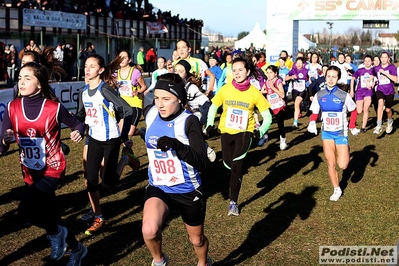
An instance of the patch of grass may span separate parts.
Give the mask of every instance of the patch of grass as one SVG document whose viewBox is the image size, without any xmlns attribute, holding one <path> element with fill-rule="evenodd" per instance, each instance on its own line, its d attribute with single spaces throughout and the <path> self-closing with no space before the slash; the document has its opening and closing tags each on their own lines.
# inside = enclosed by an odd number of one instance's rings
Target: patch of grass
<svg viewBox="0 0 399 266">
<path fill-rule="evenodd" d="M 292 131 L 292 104 L 288 105 L 286 122 L 288 148 L 284 151 L 279 150 L 279 138 L 276 124 L 272 125 L 269 134 L 269 141 L 262 147 L 253 146 L 246 159 L 246 168 L 239 200 L 242 213 L 239 217 L 227 217 L 229 178 L 221 160 L 220 138 L 214 137 L 207 140 L 217 153 L 217 159 L 203 175 L 204 187 L 208 197 L 205 231 L 210 241 L 210 254 L 216 265 L 317 265 L 319 245 L 396 245 L 399 228 L 397 216 L 397 192 L 399 188 L 397 177 L 399 167 L 395 162 L 398 155 L 397 148 L 399 144 L 398 133 L 378 136 L 372 134 L 372 130 L 354 137 L 350 135 L 351 160 L 347 170 L 339 172 L 344 194 L 338 202 L 329 202 L 332 189 L 327 173 L 327 166 L 322 150 L 320 137 L 306 132 L 308 117 L 301 118 L 299 130 Z M 57 192 L 63 216 L 77 234 L 77 238 L 90 248 L 83 265 L 150 265 L 151 257 L 142 239 L 141 230 L 142 207 L 147 181 L 147 168 L 148 162 L 143 141 L 138 137 L 134 137 L 134 150 L 142 165 L 138 172 L 132 173 L 129 167 L 125 168 L 121 182 L 116 189 L 101 191 L 103 211 L 107 226 L 103 233 L 93 237 L 86 237 L 83 232 L 88 226 L 79 219 L 88 209 L 87 193 L 84 188 L 81 156 L 83 144 L 73 144 L 68 138 L 70 130 L 63 130 L 62 136 L 71 149 L 71 153 L 67 156 L 67 174 L 63 185 Z M 65 264 L 68 260 L 67 255 L 59 262 L 52 262 L 47 259 L 51 249 L 42 229 L 28 227 L 19 222 L 17 211 L 18 202 L 23 192 L 23 183 L 18 158 L 17 146 L 13 144 L 8 155 L 0 157 L 0 177 L 1 181 L 0 196 L 0 265 L 54 265 Z M 196 265 L 197 261 L 179 215 L 173 212 L 165 225 L 163 249 L 170 259 L 171 265 Z M 370 128 L 375 114 L 371 110 Z M 142 120 L 138 127 L 145 126 Z"/>
</svg>

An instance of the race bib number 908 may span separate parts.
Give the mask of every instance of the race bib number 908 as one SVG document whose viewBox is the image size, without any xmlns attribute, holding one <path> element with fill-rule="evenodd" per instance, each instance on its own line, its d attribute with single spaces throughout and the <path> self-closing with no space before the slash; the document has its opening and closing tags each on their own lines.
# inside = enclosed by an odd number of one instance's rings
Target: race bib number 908
<svg viewBox="0 0 399 266">
<path fill-rule="evenodd" d="M 154 185 L 160 185 L 173 186 L 179 184 L 184 183 L 184 177 L 183 172 L 180 161 L 175 152 L 170 150 L 165 152 L 158 150 L 148 149 L 148 153 L 151 175 L 152 173 L 153 181 Z"/>
</svg>

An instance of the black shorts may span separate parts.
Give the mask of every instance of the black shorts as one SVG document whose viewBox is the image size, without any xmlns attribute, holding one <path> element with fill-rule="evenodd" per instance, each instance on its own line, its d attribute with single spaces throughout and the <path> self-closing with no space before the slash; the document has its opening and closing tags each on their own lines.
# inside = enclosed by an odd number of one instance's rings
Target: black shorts
<svg viewBox="0 0 399 266">
<path fill-rule="evenodd" d="M 380 99 L 384 99 L 385 103 L 385 107 L 387 108 L 391 108 L 393 105 L 394 98 L 394 94 L 388 95 L 383 94 L 382 92 L 377 90 L 376 92 L 376 96 L 378 100 Z"/>
<path fill-rule="evenodd" d="M 142 109 L 137 107 L 131 107 L 132 109 L 132 121 L 131 125 L 135 126 L 136 128 L 138 124 L 142 113 Z"/>
<path fill-rule="evenodd" d="M 292 90 L 292 98 L 294 102 L 295 100 L 298 96 L 302 97 L 302 99 L 305 99 L 307 91 L 308 90 L 305 90 L 301 92 L 294 90 Z"/>
<path fill-rule="evenodd" d="M 172 194 L 166 193 L 162 190 L 160 188 L 148 185 L 146 189 L 146 200 L 153 197 L 156 197 L 162 200 L 170 209 L 174 208 L 179 211 L 185 224 L 192 226 L 198 226 L 204 223 L 206 210 L 206 201 L 205 197 L 202 192 L 202 188 L 200 186 L 198 189 L 188 193 L 180 194 Z"/>
</svg>

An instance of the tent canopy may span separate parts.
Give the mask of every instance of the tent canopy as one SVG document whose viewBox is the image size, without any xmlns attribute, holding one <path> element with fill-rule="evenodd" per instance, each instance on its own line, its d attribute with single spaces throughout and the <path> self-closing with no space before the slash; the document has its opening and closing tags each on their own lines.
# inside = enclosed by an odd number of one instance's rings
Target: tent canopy
<svg viewBox="0 0 399 266">
<path fill-rule="evenodd" d="M 239 48 L 243 49 L 247 49 L 251 47 L 251 43 L 256 49 L 262 49 L 266 48 L 266 34 L 262 31 L 258 22 L 257 22 L 254 28 L 253 29 L 248 35 L 241 39 L 237 41 L 235 41 L 235 49 L 239 49 Z"/>
<path fill-rule="evenodd" d="M 312 48 L 316 47 L 316 43 L 311 42 L 310 40 L 305 37 L 300 33 L 298 35 L 298 49 L 301 50 L 309 50 L 307 49 Z"/>
<path fill-rule="evenodd" d="M 366 49 L 368 51 L 380 51 L 384 49 L 380 46 L 372 46 Z"/>
</svg>

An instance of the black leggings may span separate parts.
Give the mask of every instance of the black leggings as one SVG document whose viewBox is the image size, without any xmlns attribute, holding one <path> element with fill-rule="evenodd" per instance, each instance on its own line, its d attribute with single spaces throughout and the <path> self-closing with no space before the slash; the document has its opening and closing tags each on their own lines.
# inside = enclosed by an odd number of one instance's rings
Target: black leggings
<svg viewBox="0 0 399 266">
<path fill-rule="evenodd" d="M 286 137 L 285 130 L 284 122 L 285 110 L 281 110 L 280 112 L 275 115 L 276 120 L 281 137 L 284 138 Z"/>
<path fill-rule="evenodd" d="M 119 177 L 116 172 L 117 165 L 119 157 L 119 153 L 121 142 L 121 137 L 117 138 L 106 141 L 100 141 L 96 140 L 89 136 L 89 141 L 88 146 L 86 166 L 87 176 L 87 188 L 88 192 L 94 192 L 98 191 L 99 172 L 101 163 L 104 157 L 104 167 L 102 173 L 102 181 L 105 185 L 112 186 L 116 185 L 119 179 Z"/>
<path fill-rule="evenodd" d="M 243 175 L 243 161 L 246 156 L 252 142 L 252 132 L 242 132 L 244 133 L 233 134 L 235 135 L 227 134 L 222 134 L 221 137 L 222 151 L 223 161 L 226 167 L 231 170 L 230 185 L 230 200 L 237 202 L 239 192 L 241 187 Z"/>
<path fill-rule="evenodd" d="M 70 248 L 74 249 L 78 246 L 78 242 L 70 229 L 60 215 L 56 199 L 55 192 L 60 180 L 58 178 L 46 177 L 42 177 L 31 185 L 26 184 L 25 191 L 18 207 L 18 212 L 24 222 L 36 226 L 45 230 L 47 234 L 52 235 L 56 234 L 58 230 L 57 224 L 68 228 L 68 233 L 66 241 Z"/>
</svg>

